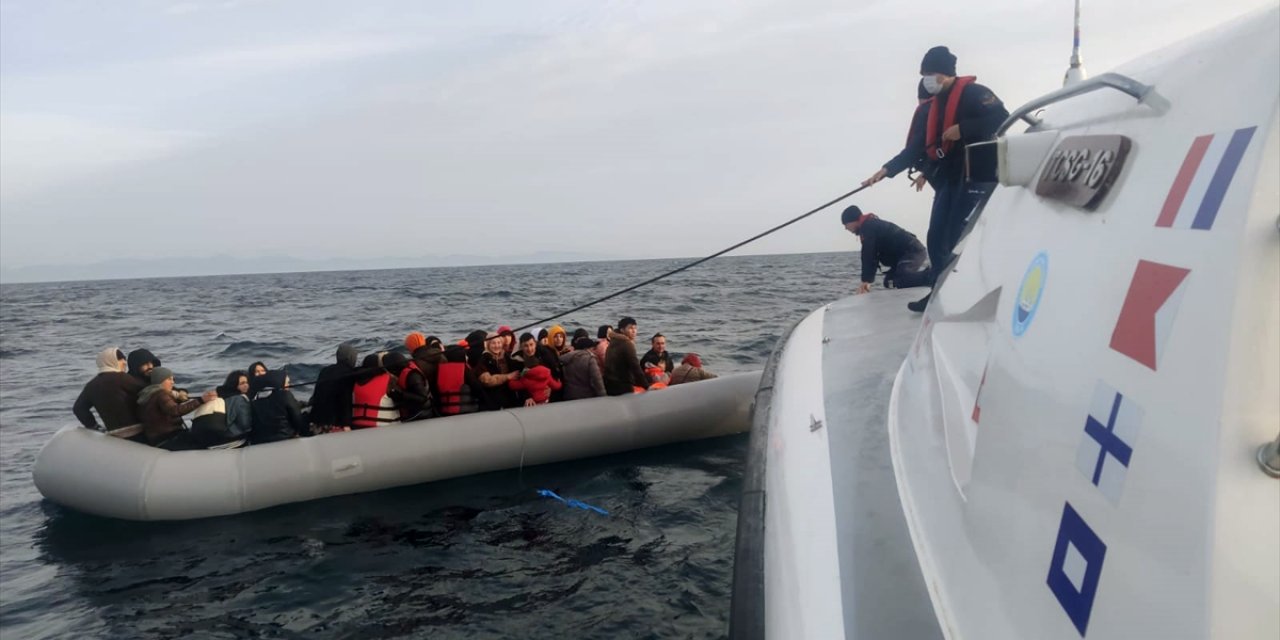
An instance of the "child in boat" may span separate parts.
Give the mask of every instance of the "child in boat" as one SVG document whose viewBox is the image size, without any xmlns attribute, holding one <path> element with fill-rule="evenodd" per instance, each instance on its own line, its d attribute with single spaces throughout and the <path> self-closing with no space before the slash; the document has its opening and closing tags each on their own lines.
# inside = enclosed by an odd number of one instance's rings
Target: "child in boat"
<svg viewBox="0 0 1280 640">
<path fill-rule="evenodd" d="M 711 379 L 716 378 L 717 375 L 704 369 L 702 361 L 699 355 L 695 353 L 689 353 L 684 357 L 680 366 L 675 369 L 671 376 L 669 385 L 674 385 Z"/>
<path fill-rule="evenodd" d="M 512 389 L 525 392 L 528 396 L 524 406 L 530 406 L 549 403 L 551 399 L 551 392 L 562 389 L 562 383 L 554 378 L 551 371 L 548 367 L 538 364 L 522 371 L 518 377 L 509 381 L 508 386 Z"/>
</svg>

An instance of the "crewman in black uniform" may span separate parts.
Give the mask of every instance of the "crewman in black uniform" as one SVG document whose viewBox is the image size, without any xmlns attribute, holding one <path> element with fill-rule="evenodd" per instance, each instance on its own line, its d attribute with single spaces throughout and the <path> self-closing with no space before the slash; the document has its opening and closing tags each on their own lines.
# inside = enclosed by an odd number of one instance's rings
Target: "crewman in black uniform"
<svg viewBox="0 0 1280 640">
<path fill-rule="evenodd" d="M 915 171 L 914 177 L 909 171 L 912 186 L 921 191 L 928 178 L 924 171 L 925 159 L 918 145 L 913 146 L 913 139 L 923 139 L 932 96 L 925 88 L 922 79 L 917 86 L 918 104 L 911 120 L 906 138 L 906 146 L 895 156 L 883 165 L 884 177 L 892 178 L 905 170 Z M 868 186 L 878 180 L 869 179 L 863 182 L 863 186 Z"/>
<path fill-rule="evenodd" d="M 966 175 L 965 146 L 992 140 L 999 125 L 1010 115 L 999 98 L 987 87 L 976 83 L 973 76 L 956 77 L 956 58 L 945 46 L 931 48 L 925 55 L 920 66 L 923 88 L 932 95 L 924 127 L 913 131 L 905 152 L 908 158 L 923 159 L 926 174 L 935 189 L 935 194 L 927 237 L 928 252 L 936 280 L 949 266 L 954 249 L 971 213 L 989 194 L 996 181 L 995 155 L 990 153 L 972 153 Z M 890 174 L 888 167 L 883 167 L 862 184 L 874 184 Z M 923 311 L 930 298 L 926 296 L 908 306 L 914 311 Z"/>
<path fill-rule="evenodd" d="M 933 279 L 926 249 L 915 236 L 896 225 L 869 213 L 864 214 L 858 206 L 850 206 L 843 211 L 841 221 L 847 230 L 859 236 L 862 244 L 861 255 L 861 281 L 857 294 L 869 292 L 880 264 L 888 268 L 883 281 L 886 288 L 907 288 L 932 285 Z"/>
</svg>

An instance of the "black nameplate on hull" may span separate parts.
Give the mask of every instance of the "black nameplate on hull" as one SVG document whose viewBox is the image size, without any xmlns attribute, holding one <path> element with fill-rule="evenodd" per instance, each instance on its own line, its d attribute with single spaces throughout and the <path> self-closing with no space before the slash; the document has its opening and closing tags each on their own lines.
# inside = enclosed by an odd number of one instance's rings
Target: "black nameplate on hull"
<svg viewBox="0 0 1280 640">
<path fill-rule="evenodd" d="M 1062 140 L 1051 154 L 1036 186 L 1036 195 L 1056 200 L 1090 211 L 1096 210 L 1117 178 L 1131 148 L 1131 139 L 1121 135 L 1090 135 L 1069 137 Z"/>
</svg>

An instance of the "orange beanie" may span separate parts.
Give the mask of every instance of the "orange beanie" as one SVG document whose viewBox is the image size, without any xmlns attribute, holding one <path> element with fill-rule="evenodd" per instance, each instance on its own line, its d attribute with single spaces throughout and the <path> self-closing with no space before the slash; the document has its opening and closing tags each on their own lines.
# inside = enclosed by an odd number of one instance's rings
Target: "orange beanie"
<svg viewBox="0 0 1280 640">
<path fill-rule="evenodd" d="M 427 343 L 425 337 L 422 333 L 414 332 L 405 337 L 404 344 L 410 353 L 423 346 Z"/>
</svg>

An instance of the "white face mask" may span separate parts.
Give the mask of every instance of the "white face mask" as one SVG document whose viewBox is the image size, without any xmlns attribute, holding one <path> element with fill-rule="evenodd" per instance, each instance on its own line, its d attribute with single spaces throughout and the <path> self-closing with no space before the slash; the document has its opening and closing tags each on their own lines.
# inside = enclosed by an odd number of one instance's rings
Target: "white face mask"
<svg viewBox="0 0 1280 640">
<path fill-rule="evenodd" d="M 931 95 L 936 95 L 942 90 L 942 83 L 938 80 L 938 76 L 935 74 L 929 74 L 922 77 L 922 83 L 925 90 Z"/>
</svg>

